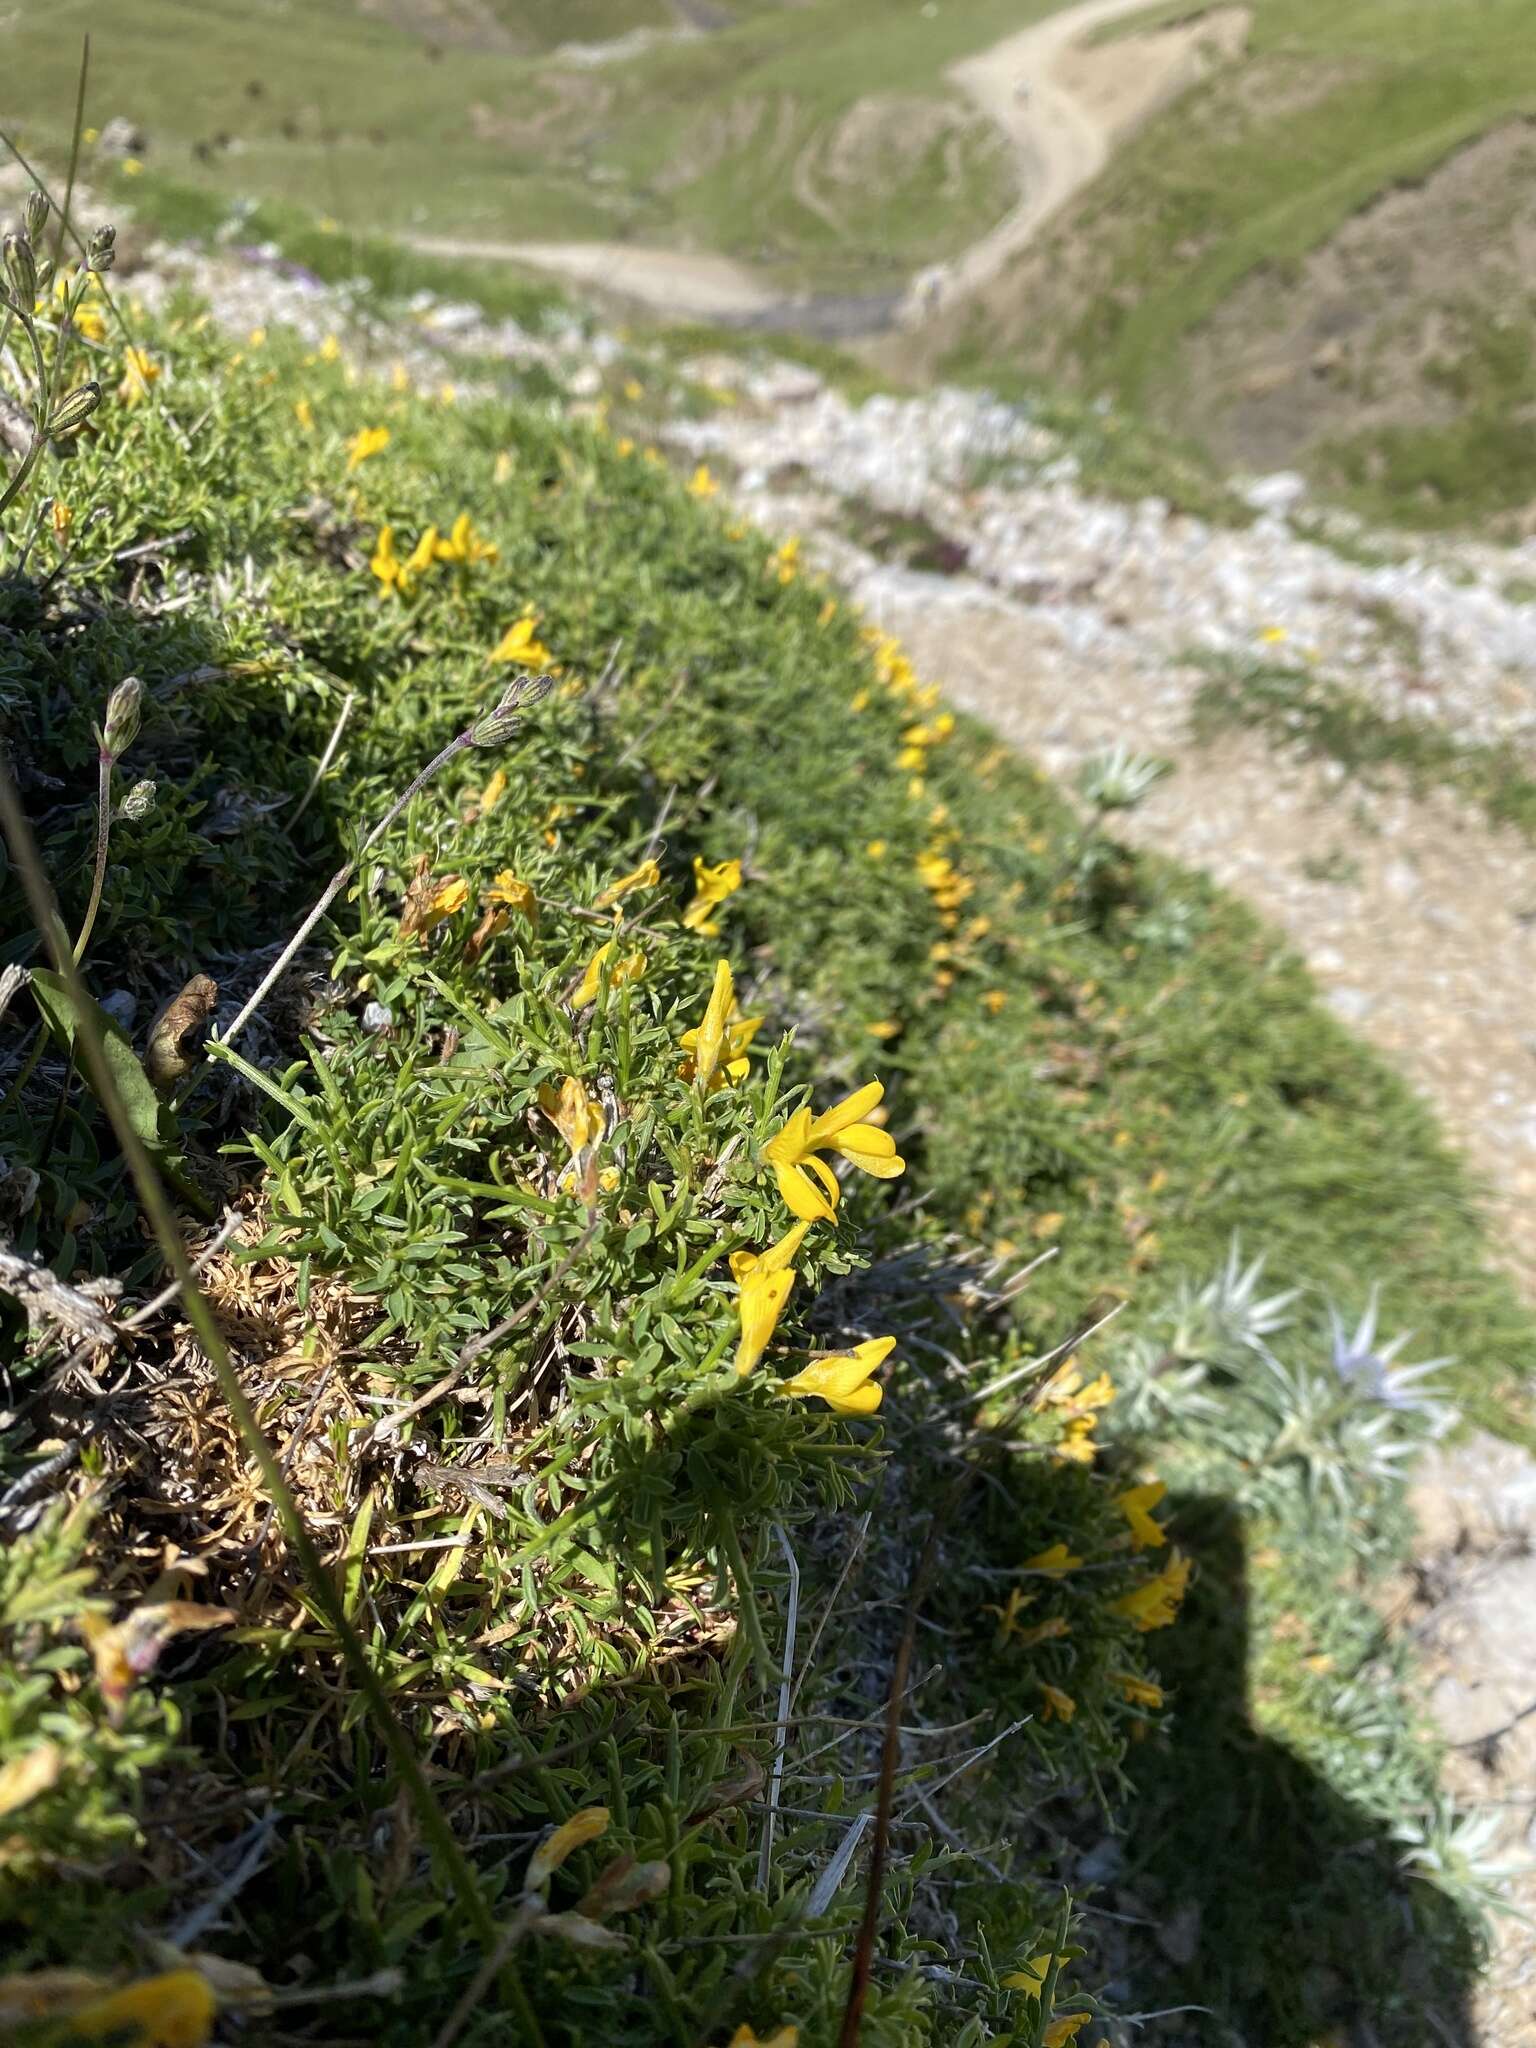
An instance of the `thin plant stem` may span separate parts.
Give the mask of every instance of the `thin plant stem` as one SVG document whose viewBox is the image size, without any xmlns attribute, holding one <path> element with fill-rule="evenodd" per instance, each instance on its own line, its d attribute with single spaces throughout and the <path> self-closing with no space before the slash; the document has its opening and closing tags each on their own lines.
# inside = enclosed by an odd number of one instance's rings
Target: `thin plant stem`
<svg viewBox="0 0 1536 2048">
<path fill-rule="evenodd" d="M 70 995 L 79 1021 L 77 1040 L 96 1093 L 110 1121 L 165 1262 L 179 1284 L 188 1317 L 217 1378 L 247 1452 L 257 1466 L 307 1585 L 309 1597 L 334 1637 L 350 1675 L 366 1703 L 416 1811 L 423 1834 L 446 1873 L 466 1921 L 484 1950 L 495 1948 L 500 1932 L 472 1869 L 426 1779 L 419 1760 L 346 1613 L 337 1585 L 323 1562 L 276 1455 L 250 1405 L 210 1305 L 201 1290 L 178 1223 L 147 1150 L 129 1116 L 105 1054 L 98 1024 L 8 768 L 0 761 L 0 819 L 35 920 Z"/>
<path fill-rule="evenodd" d="M 82 48 L 64 202 L 60 212 L 54 246 L 54 259 L 57 266 L 63 262 L 63 244 L 71 213 L 83 131 L 85 105 L 90 59 L 90 36 L 88 32 L 82 36 Z"/>
<path fill-rule="evenodd" d="M 103 748 L 98 752 L 98 823 L 92 888 L 85 916 L 73 948 L 73 959 L 77 967 L 83 958 L 89 942 L 102 898 L 107 867 L 110 832 L 110 807 L 111 781 L 114 757 Z"/>
<path fill-rule="evenodd" d="M 336 874 L 244 1006 L 217 1043 L 230 1046 L 257 1010 L 342 889 L 355 874 L 365 856 L 408 805 L 445 764 L 473 743 L 468 729 L 451 740 L 416 777 L 373 828 L 357 852 Z"/>
<path fill-rule="evenodd" d="M 288 823 L 290 833 L 304 814 L 333 760 L 356 699 L 355 693 L 347 692 L 341 711 L 321 759 L 316 768 L 303 798 Z"/>
<path fill-rule="evenodd" d="M 45 444 L 47 423 L 51 401 L 51 379 L 38 340 L 35 322 L 29 314 L 22 314 L 22 325 L 32 346 L 38 389 L 38 397 L 32 441 L 14 477 L 0 497 L 0 513 L 4 513 L 26 484 Z"/>
<path fill-rule="evenodd" d="M 54 205 L 64 223 L 66 235 L 82 256 L 88 255 L 87 243 L 65 218 L 40 171 L 25 155 L 9 132 L 0 127 L 0 143 L 9 151 L 23 171 Z M 104 277 L 98 275 L 98 285 L 102 295 L 127 344 L 136 345 L 134 331 L 123 314 L 115 296 L 107 285 Z M 150 402 L 157 402 L 157 395 L 151 386 Z"/>
</svg>

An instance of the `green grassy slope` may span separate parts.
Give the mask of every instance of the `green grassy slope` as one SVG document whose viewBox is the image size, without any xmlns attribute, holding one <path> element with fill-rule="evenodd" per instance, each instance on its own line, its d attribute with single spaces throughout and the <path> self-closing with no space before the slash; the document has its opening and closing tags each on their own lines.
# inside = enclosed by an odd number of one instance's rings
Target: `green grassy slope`
<svg viewBox="0 0 1536 2048">
<path fill-rule="evenodd" d="M 616 1952 L 595 1954 L 550 1928 L 479 1992 L 469 2040 L 534 2040 L 520 1998 L 556 2044 L 708 2040 L 797 2022 L 806 2048 L 835 2040 L 858 1906 L 852 1884 L 808 1927 L 805 1903 L 871 1780 L 866 1724 L 882 1693 L 927 1514 L 945 1517 L 921 1641 L 943 1644 L 923 1718 L 1029 1731 L 952 1795 L 977 1855 L 929 1837 L 907 1786 L 865 2039 L 874 2048 L 1002 2036 L 1040 2048 L 1044 2019 L 1009 1975 L 1054 1944 L 1064 1819 L 1101 1833 L 1090 1785 L 1126 1829 L 1137 1878 L 1177 1904 L 1171 1845 L 1231 1900 L 1242 1843 L 1213 1792 L 1213 1742 L 1239 1815 L 1282 1813 L 1327 1902 L 1315 1982 L 1297 1986 L 1289 1899 L 1254 1876 L 1188 1994 L 1277 2048 L 1299 2048 L 1341 2017 L 1335 1972 L 1359 1957 L 1381 2041 L 1416 2048 L 1422 1996 L 1450 2010 L 1468 1947 L 1455 1906 L 1400 1879 L 1389 1831 L 1430 1799 L 1433 1769 L 1367 1594 L 1401 1536 L 1396 1499 L 1360 1436 L 1383 1419 L 1329 1376 L 1324 1297 L 1356 1312 L 1381 1277 L 1384 1317 L 1458 1359 L 1449 1381 L 1471 1414 L 1520 1427 L 1532 1320 L 1487 1268 L 1468 1188 L 1421 1107 L 1326 1012 L 1273 934 L 1200 880 L 1134 854 L 977 727 L 953 725 L 899 652 L 778 554 L 683 493 L 658 462 L 516 390 L 479 404 L 425 405 L 277 335 L 235 349 L 186 307 L 143 338 L 161 375 L 144 405 L 111 400 L 76 464 L 49 475 L 76 521 L 3 589 L 0 720 L 70 930 L 82 919 L 95 814 L 93 720 L 125 671 L 144 678 L 145 716 L 120 773 L 159 785 L 149 818 L 118 820 L 87 972 L 98 993 L 137 999 L 138 1027 L 195 971 L 242 993 L 367 823 L 501 688 L 488 653 L 526 607 L 563 683 L 510 742 L 452 759 L 368 858 L 234 1069 L 212 1068 L 156 1137 L 203 1195 L 251 1204 L 250 1239 L 209 1281 L 243 1378 L 301 1493 L 344 1609 L 422 1756 L 493 1924 L 517 1912 L 530 1850 L 551 1824 L 602 1802 L 610 1833 L 557 1875 L 550 1898 L 571 1909 L 617 1851 L 653 1865 Z M 337 2029 L 407 2048 L 441 2028 L 486 1945 L 404 1795 L 313 1589 L 302 1592 L 205 1369 L 174 1313 L 124 1357 L 125 1384 L 96 1407 L 6 1305 L 4 1487 L 27 1481 L 0 1565 L 0 1769 L 59 1744 L 59 1772 L 9 1812 L 0 1901 L 8 1952 L 26 1963 L 137 1967 L 260 1839 L 233 1921 L 202 1940 L 293 1994 L 398 1968 L 339 2012 Z M 160 1279 L 113 1136 L 60 1047 L 18 1081 L 33 1013 L 23 991 L 5 1023 L 0 1145 L 16 1243 L 74 1282 L 117 1273 L 139 1297 Z M 764 1245 L 787 1221 L 764 1146 L 802 1090 L 819 1109 L 878 1073 L 907 1172 L 888 1186 L 851 1173 L 839 1218 L 808 1240 L 776 1348 L 744 1381 L 729 1369 L 739 1307 L 725 1252 Z M 1118 1604 L 1157 1571 L 1117 1499 L 1160 1439 L 1207 1590 L 1190 1643 L 1167 1658 Z M 1323 1398 L 1295 1429 L 1267 1369 L 1195 1295 L 1238 1231 L 1303 1298 L 1285 1358 Z M 239 1619 L 127 1678 L 79 1632 L 155 1593 L 169 1543 L 207 1564 L 170 1585 Z M 804 1353 L 899 1334 L 878 1434 L 775 1391 Z M 781 1528 L 804 1562 L 804 1664 L 777 1852 L 759 1877 L 762 1791 L 788 1594 Z M 721 954 L 763 1030 L 745 1081 L 704 1097 L 677 1070 Z M 403 603 L 369 565 L 466 515 L 496 554 L 440 559 Z M 539 1090 L 580 1078 L 603 1109 L 596 1154 L 571 1162 Z M 699 861 L 744 866 L 710 933 L 680 921 Z M 1128 1309 L 1064 1381 L 1029 1368 L 1122 1298 Z M 36 964 L 39 944 L 14 890 L 0 924 L 5 960 Z M 480 914 L 515 877 L 538 903 L 477 944 Z M 96 1524 L 32 1517 L 50 1485 L 94 1496 Z M 594 949 L 613 934 L 630 977 L 577 994 Z M 465 1338 L 518 1311 L 524 1320 L 441 1388 Z M 865 1560 L 835 1604 L 855 1503 L 871 1511 Z M 295 814 L 349 694 L 345 743 L 302 818 Z M 1148 1654 L 1179 1681 L 1170 1722 L 1143 1688 Z M 433 1395 L 393 1442 L 371 1440 L 380 1410 Z M 481 1459 L 495 1476 L 467 1496 L 431 1468 Z M 1061 1246 L 1013 1301 L 998 1276 Z M 48 1461 L 92 1417 L 77 1473 Z M 1011 1589 L 1029 1602 L 1021 1630 L 996 1628 Z M 354 463 L 349 438 L 383 426 L 389 442 Z M 617 935 L 601 895 L 628 872 Z M 1074 1981 L 1113 1974 L 1096 1941 Z M 402 913 L 439 905 L 422 944 Z M 1147 1828 L 1122 1772 L 1148 1786 Z"/>
<path fill-rule="evenodd" d="M 126 113 L 145 127 L 153 168 L 229 197 L 274 197 L 324 207 L 348 229 L 472 237 L 690 239 L 766 265 L 785 282 L 849 289 L 888 285 L 986 228 L 1010 201 L 1013 173 L 1002 140 L 941 80 L 944 65 L 1049 8 L 1051 0 L 992 0 L 927 16 L 904 0 L 836 0 L 735 11 L 729 27 L 684 41 L 660 41 L 621 62 L 592 67 L 532 62 L 521 47 L 431 38 L 408 8 L 366 13 L 336 0 L 306 14 L 301 36 L 280 0 L 244 7 L 231 0 L 143 0 L 128 12 L 90 0 L 24 0 L 7 46 L 12 112 L 40 142 L 57 141 L 69 117 L 81 31 L 93 33 L 95 107 Z M 554 39 L 656 24 L 654 9 L 606 4 L 567 17 L 546 9 L 516 20 L 546 55 Z"/>
</svg>

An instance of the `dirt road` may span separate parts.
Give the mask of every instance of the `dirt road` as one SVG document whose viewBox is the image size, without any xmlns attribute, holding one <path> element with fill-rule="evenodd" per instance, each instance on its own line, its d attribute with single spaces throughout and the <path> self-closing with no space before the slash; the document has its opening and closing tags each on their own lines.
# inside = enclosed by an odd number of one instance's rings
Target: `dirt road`
<svg viewBox="0 0 1536 2048">
<path fill-rule="evenodd" d="M 1149 0 L 1084 0 L 953 65 L 947 75 L 1006 134 L 1017 156 L 1022 198 L 996 226 L 942 268 L 942 293 L 919 290 L 910 293 L 903 319 L 908 324 L 987 283 L 1059 208 L 1103 167 L 1118 127 L 1058 71 L 1062 59 L 1081 39 L 1109 22 L 1145 9 Z M 721 255 L 611 242 L 505 242 L 426 236 L 408 238 L 423 253 L 518 263 L 621 294 L 664 314 L 729 323 L 751 321 L 781 309 L 784 327 L 799 325 L 783 293 L 746 266 Z"/>
</svg>

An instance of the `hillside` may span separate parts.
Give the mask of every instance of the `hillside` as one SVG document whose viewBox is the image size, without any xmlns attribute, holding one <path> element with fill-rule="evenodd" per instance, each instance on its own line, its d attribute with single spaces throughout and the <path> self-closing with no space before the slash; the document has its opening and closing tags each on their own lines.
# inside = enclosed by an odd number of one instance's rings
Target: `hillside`
<svg viewBox="0 0 1536 2048">
<path fill-rule="evenodd" d="M 1243 43 L 1169 109 L 1126 137 L 1102 175 L 983 298 L 928 341 L 928 359 L 994 379 L 1006 366 L 1115 395 L 1246 468 L 1301 467 L 1364 507 L 1428 524 L 1525 511 L 1531 501 L 1536 229 L 1536 47 L 1522 0 L 1447 7 L 1434 0 L 1260 0 L 1247 11 Z M 1079 61 L 1155 49 L 1163 21 L 1188 19 L 1189 8 L 1162 7 L 1107 32 Z"/>
<path fill-rule="evenodd" d="M 1103 2037 L 1202 2048 L 1232 2031 L 1299 2048 L 1366 2013 L 1379 2042 L 1419 2048 L 1425 2015 L 1465 2039 L 1494 1874 L 1478 1814 L 1445 1801 L 1398 1613 L 1408 1533 L 1399 1467 L 1455 1415 L 1523 1434 L 1532 1327 L 1425 1104 L 1325 1006 L 1294 947 L 1233 895 L 1154 851 L 1163 774 L 1132 698 L 1093 736 L 1051 734 L 1070 792 L 963 714 L 983 575 L 1115 681 L 1176 668 L 1171 647 L 1082 637 L 1128 630 L 1126 590 L 1040 586 L 1036 516 L 1061 548 L 1144 537 L 1148 576 L 1182 550 L 1248 625 L 1226 549 L 1265 548 L 1318 621 L 1304 505 L 1263 515 L 1222 493 L 1205 523 L 1146 498 L 1161 452 L 1104 415 L 1050 425 L 963 393 L 854 405 L 801 364 L 626 338 L 548 304 L 505 315 L 331 287 L 262 247 L 142 253 L 109 315 L 45 340 L 107 374 L 108 399 L 4 591 L 0 716 L 43 858 L 102 1012 L 46 979 L 8 980 L 0 1138 L 14 1238 L 0 1497 L 0 1787 L 9 1803 L 0 1913 L 15 1963 L 87 1979 L 0 1978 L 51 2040 L 125 1998 L 189 2001 L 178 2041 L 311 2003 L 374 2040 L 835 2041 L 867 1886 L 878 1936 L 862 2037 L 873 2048 Z M 1491 606 L 1515 636 L 1527 615 L 1474 551 L 1444 585 L 1409 565 L 1446 674 Z M 785 1229 L 812 1182 L 780 1141 L 852 1093 L 872 1118 L 849 1143 L 835 1217 Z M 758 534 L 795 494 L 840 499 L 848 575 L 922 556 L 844 600 L 827 506 L 805 537 Z M 135 1130 L 167 1171 L 207 1294 L 163 1295 L 176 1241 L 132 1152 Z M 518 729 L 483 717 L 524 662 L 558 672 Z M 144 684 L 102 783 L 92 727 L 130 669 Z M 36 969 L 47 909 L 10 895 L 7 961 Z M 893 1691 L 904 1749 L 883 1820 L 875 1724 Z M 296 969 L 245 1016 L 311 901 L 325 893 Z M 723 960 L 751 1023 L 718 1009 L 715 1067 L 698 1071 Z M 158 1015 L 179 988 L 224 1048 Z M 1354 680 L 1390 700 L 1388 650 L 1371 645 Z M 140 1066 L 171 1052 L 175 1087 L 157 1110 Z M 17 873 L 39 889 L 25 834 L 6 819 Z M 921 668 L 882 624 L 901 602 Z M 1254 1870 L 1249 1827 L 1287 1846 Z"/>
</svg>

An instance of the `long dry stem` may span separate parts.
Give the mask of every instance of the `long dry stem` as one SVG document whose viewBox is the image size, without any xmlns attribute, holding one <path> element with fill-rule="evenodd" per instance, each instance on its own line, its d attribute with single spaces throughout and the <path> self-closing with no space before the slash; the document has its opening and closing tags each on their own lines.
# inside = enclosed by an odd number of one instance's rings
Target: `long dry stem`
<svg viewBox="0 0 1536 2048">
<path fill-rule="evenodd" d="M 447 762 L 473 743 L 468 729 L 451 740 L 417 776 L 373 828 L 355 855 L 339 869 L 266 975 L 218 1042 L 226 1047 L 232 1045 L 328 909 L 358 869 L 367 854 L 408 805 Z"/>
<path fill-rule="evenodd" d="M 103 748 L 98 753 L 98 821 L 92 889 L 85 916 L 73 948 L 73 959 L 77 966 L 83 958 L 89 942 L 102 898 L 107 867 L 110 832 L 110 807 L 111 781 L 114 757 Z"/>
<path fill-rule="evenodd" d="M 472 1869 L 426 1779 L 412 1745 L 396 1717 L 363 1644 L 346 1615 L 337 1586 L 326 1569 L 273 1450 L 259 1424 L 235 1370 L 218 1322 L 200 1288 L 178 1224 L 149 1154 L 131 1120 L 105 1055 L 98 1025 L 9 771 L 0 761 L 0 817 L 35 920 L 72 999 L 79 1022 L 77 1040 L 96 1093 L 110 1121 L 165 1261 L 181 1288 L 187 1315 L 211 1364 L 246 1449 L 257 1466 L 306 1581 L 310 1599 L 332 1633 L 352 1679 L 366 1703 L 417 1813 L 423 1834 L 448 1877 L 468 1925 L 484 1949 L 494 1949 L 500 1933 Z"/>
</svg>

